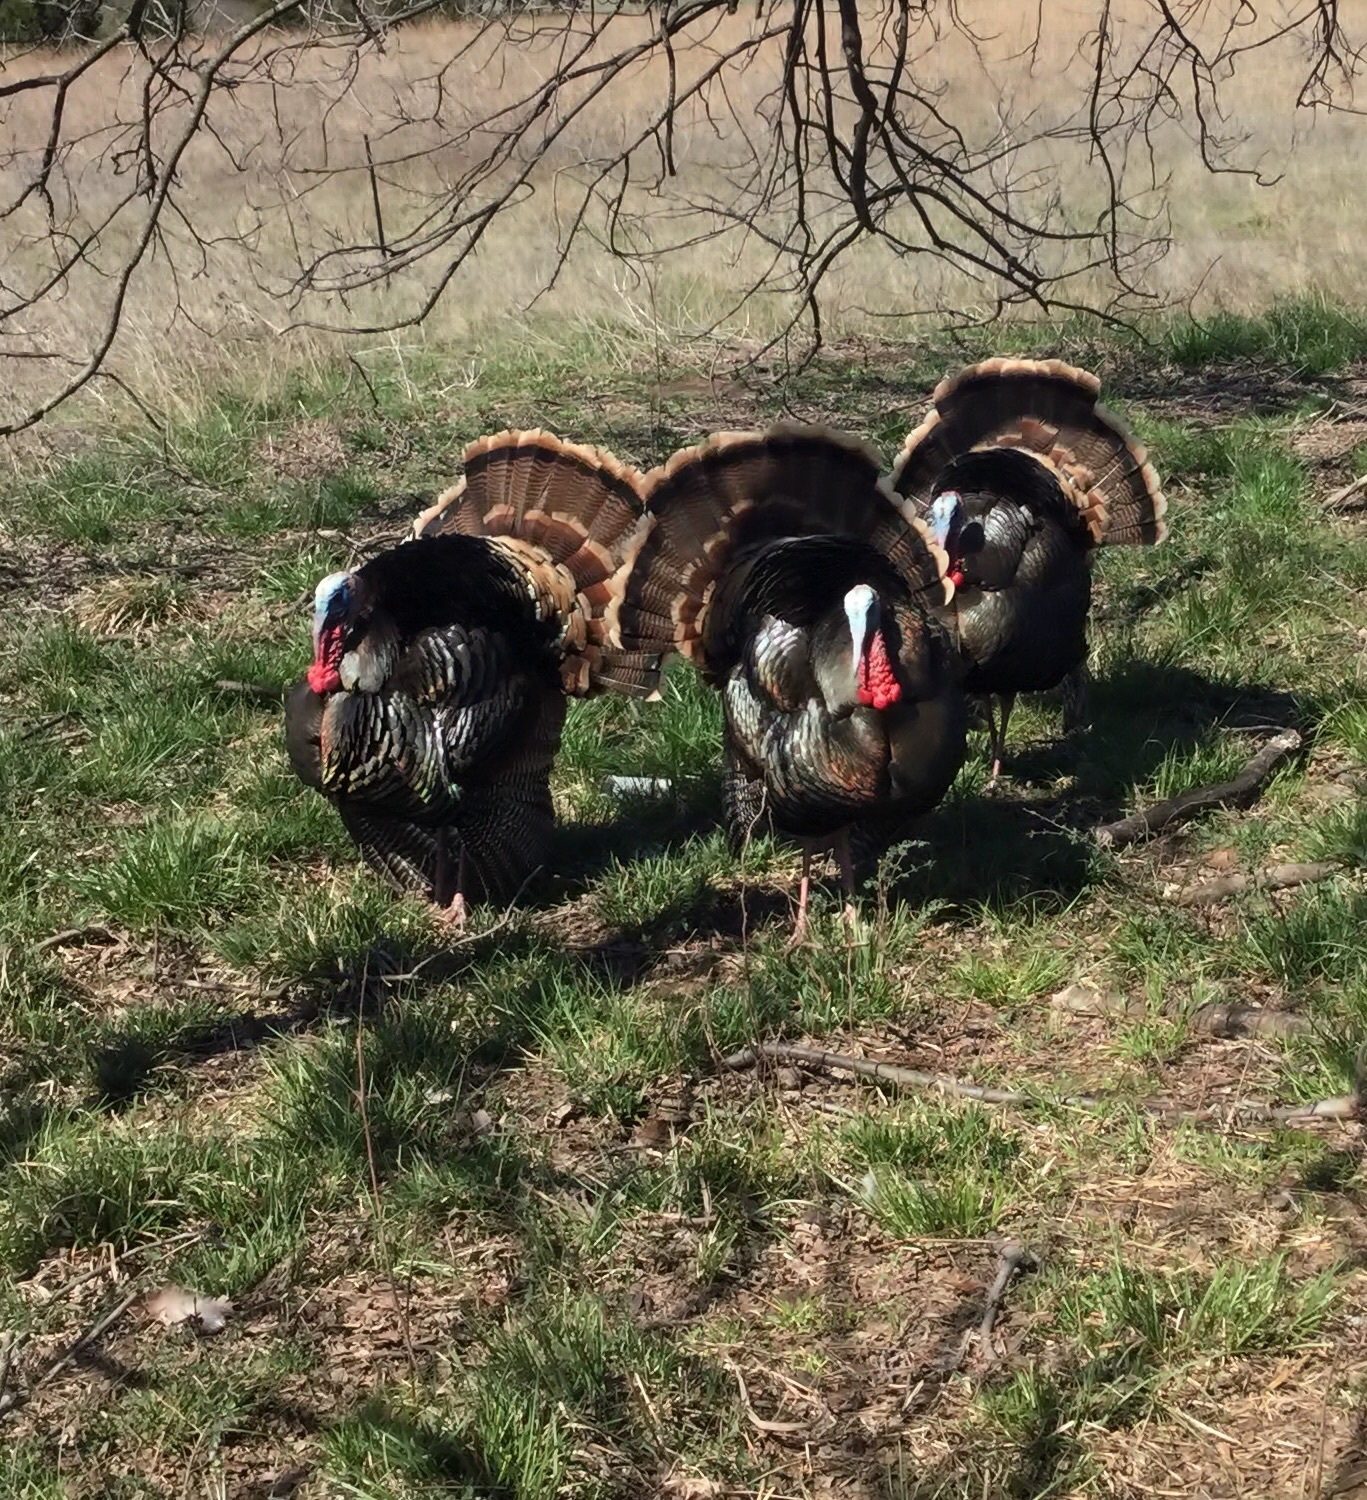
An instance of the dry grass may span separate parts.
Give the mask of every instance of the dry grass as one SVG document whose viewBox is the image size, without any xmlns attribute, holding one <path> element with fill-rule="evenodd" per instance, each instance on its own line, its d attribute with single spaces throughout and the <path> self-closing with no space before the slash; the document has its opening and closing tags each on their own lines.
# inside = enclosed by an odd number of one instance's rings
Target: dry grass
<svg viewBox="0 0 1367 1500">
<path fill-rule="evenodd" d="M 206 247 L 195 247 L 184 222 L 166 224 L 164 249 L 138 272 L 112 366 L 161 411 L 193 409 L 229 375 L 247 374 L 253 386 L 336 357 L 335 341 L 312 328 L 280 334 L 292 322 L 385 323 L 415 306 L 439 267 L 435 260 L 390 287 L 287 304 L 300 265 L 327 248 L 371 239 L 374 227 L 362 138 L 368 133 L 382 163 L 390 233 L 420 214 L 431 193 L 466 161 L 449 143 L 463 122 L 544 78 L 562 51 L 562 26 L 547 20 L 511 42 L 450 22 L 415 25 L 354 56 L 348 49 L 267 41 L 275 83 L 247 65 L 239 85 L 218 98 L 180 173 L 180 204 Z M 762 265 L 763 246 L 736 243 L 663 259 L 646 275 L 587 240 L 571 258 L 553 295 L 534 302 L 553 270 L 570 200 L 566 185 L 660 100 L 664 62 L 658 58 L 624 73 L 596 107 L 555 143 L 539 170 L 536 195 L 498 221 L 423 328 L 353 342 L 352 353 L 405 365 L 425 346 L 454 351 L 452 379 L 476 379 L 482 352 L 498 341 L 554 346 L 592 326 L 599 341 L 677 340 L 722 321 L 727 337 L 768 336 L 790 305 L 775 295 L 735 308 L 736 293 Z M 1355 187 L 1360 124 L 1351 117 L 1314 117 L 1293 107 L 1306 68 L 1302 48 L 1293 42 L 1250 56 L 1227 90 L 1226 136 L 1248 138 L 1238 155 L 1278 181 L 1263 188 L 1251 176 L 1208 177 L 1189 141 L 1174 127 L 1157 134 L 1160 169 L 1171 181 L 1174 246 L 1145 276 L 1145 289 L 1161 300 L 1249 309 L 1283 294 L 1336 286 L 1362 238 L 1364 209 Z M 976 49 L 952 30 L 916 62 L 917 75 L 984 139 L 1006 118 L 1048 126 L 1077 111 L 1092 65 L 1081 44 L 1091 6 L 1052 0 L 1034 62 L 1020 51 L 1034 22 L 1034 7 L 983 0 L 962 8 L 983 39 Z M 78 227 L 100 221 L 130 182 L 114 172 L 114 121 L 136 119 L 146 72 L 143 63 L 115 51 L 74 90 L 67 103 L 63 188 L 56 207 Z M 992 291 L 929 257 L 903 261 L 877 246 L 857 248 L 828 283 L 826 316 L 833 335 L 889 333 L 888 317 L 990 305 Z M 674 143 L 679 175 L 628 197 L 638 250 L 679 235 L 676 214 L 720 188 L 742 142 L 693 109 L 681 119 Z M 110 293 L 107 279 L 86 268 L 26 321 L 27 344 L 65 353 L 88 348 Z M 0 171 L 0 200 L 15 196 L 47 136 L 46 96 L 28 92 L 0 104 L 0 134 L 27 149 Z M 1099 177 L 1082 141 L 1052 144 L 1042 181 L 1035 197 L 1061 184 L 1072 221 L 1085 223 L 1100 208 Z M 35 197 L 6 226 L 6 281 L 22 284 L 48 262 L 43 204 Z M 756 123 L 781 61 L 776 45 L 726 82 L 738 119 Z M 9 360 L 0 413 L 49 387 L 53 365 Z M 726 21 L 711 42 L 679 52 L 683 83 L 754 21 L 744 13 Z M 1122 48 L 1137 52 L 1153 19 L 1147 0 L 1127 0 Z M 107 234 L 99 266 L 111 266 L 139 220 L 137 204 Z M 621 17 L 608 28 L 604 45 L 615 48 L 643 34 L 644 18 Z M 11 58 L 2 76 L 15 78 L 53 65 L 50 55 Z M 1104 278 L 1088 271 L 1069 290 L 1099 297 Z M 1141 201 L 1144 211 L 1161 209 L 1161 195 Z"/>
</svg>

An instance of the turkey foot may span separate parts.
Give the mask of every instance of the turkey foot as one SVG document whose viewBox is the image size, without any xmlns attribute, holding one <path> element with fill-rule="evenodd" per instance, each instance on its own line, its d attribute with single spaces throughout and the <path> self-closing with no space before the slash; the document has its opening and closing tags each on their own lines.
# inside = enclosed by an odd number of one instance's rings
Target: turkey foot
<svg viewBox="0 0 1367 1500">
<path fill-rule="evenodd" d="M 1000 694 L 1001 709 L 1000 722 L 994 713 L 992 697 L 987 698 L 987 712 L 990 738 L 991 770 L 984 790 L 993 790 L 1000 778 L 1008 722 L 1014 705 L 1015 694 Z"/>
<path fill-rule="evenodd" d="M 455 935 L 464 933 L 468 917 L 468 906 L 463 888 L 465 883 L 467 866 L 466 853 L 462 843 L 456 866 L 454 882 L 451 877 L 450 834 L 444 830 L 438 836 L 437 857 L 433 896 L 438 908 L 438 919 L 444 929 Z"/>
<path fill-rule="evenodd" d="M 443 929 L 454 936 L 464 934 L 468 917 L 468 904 L 462 891 L 457 890 L 448 903 L 438 908 L 438 920 Z"/>
</svg>

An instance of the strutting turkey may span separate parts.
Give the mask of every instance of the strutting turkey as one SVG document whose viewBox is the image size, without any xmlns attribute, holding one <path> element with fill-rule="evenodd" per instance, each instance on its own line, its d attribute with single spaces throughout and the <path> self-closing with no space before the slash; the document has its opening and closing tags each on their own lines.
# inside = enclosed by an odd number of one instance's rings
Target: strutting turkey
<svg viewBox="0 0 1367 1500">
<path fill-rule="evenodd" d="M 510 901 L 547 857 L 554 822 L 549 776 L 566 712 L 566 693 L 583 696 L 597 689 L 609 607 L 620 584 L 620 564 L 642 517 L 642 475 L 605 453 L 535 430 L 480 438 L 464 451 L 464 478 L 416 519 L 413 538 L 350 571 L 321 580 L 315 593 L 312 666 L 288 697 L 286 747 L 298 777 L 331 800 L 367 862 L 401 889 L 425 893 L 460 924 L 467 899 Z"/>
<path fill-rule="evenodd" d="M 986 697 L 994 783 L 1000 773 L 1007 725 L 1016 694 L 1065 687 L 1065 729 L 1081 719 L 1094 550 L 1102 546 L 1155 544 L 1166 536 L 1165 500 L 1143 447 L 1098 402 L 1099 378 L 1061 362 L 996 357 L 943 380 L 933 394 L 933 409 L 905 441 L 893 477 L 893 487 L 927 519 L 937 540 L 949 553 L 954 594 L 951 610 L 966 667 L 965 688 Z M 993 713 L 993 696 L 1000 700 L 1000 715 Z"/>
<path fill-rule="evenodd" d="M 659 654 L 676 652 L 688 658 L 724 696 L 726 821 L 735 844 L 763 821 L 800 840 L 804 857 L 794 941 L 804 934 L 811 858 L 819 848 L 834 848 L 852 922 L 856 879 L 851 844 L 874 854 L 897 836 L 902 821 L 935 805 L 951 784 L 965 753 L 965 712 L 952 640 L 934 612 L 947 601 L 946 554 L 880 482 L 878 457 L 855 440 L 818 427 L 782 426 L 761 432 L 719 434 L 676 455 L 646 478 L 647 523 L 616 607 L 615 643 L 643 664 L 633 677 L 617 663 L 615 686 L 647 693 Z"/>
</svg>

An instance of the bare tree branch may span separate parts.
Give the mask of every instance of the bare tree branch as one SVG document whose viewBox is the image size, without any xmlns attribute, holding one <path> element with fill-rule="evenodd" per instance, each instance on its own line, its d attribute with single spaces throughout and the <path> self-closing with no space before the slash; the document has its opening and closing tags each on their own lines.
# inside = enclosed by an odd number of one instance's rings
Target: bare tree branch
<svg viewBox="0 0 1367 1500">
<path fill-rule="evenodd" d="M 762 292 L 788 309 L 770 346 L 819 346 L 834 273 L 869 245 L 919 271 L 937 263 L 976 292 L 982 318 L 1020 306 L 1128 319 L 1157 300 L 1147 274 L 1168 244 L 1158 133 L 1180 131 L 1207 169 L 1271 180 L 1263 161 L 1245 154 L 1232 81 L 1278 47 L 1297 52 L 1286 111 L 1351 111 L 1367 38 L 1367 14 L 1350 25 L 1338 0 L 1133 0 L 1123 17 L 1105 0 L 1085 36 L 1063 39 L 1077 64 L 1050 98 L 1021 109 L 1014 103 L 1021 75 L 1038 77 L 1061 40 L 1039 6 L 1032 33 L 1002 57 L 951 0 L 762 0 L 746 15 L 730 0 L 675 0 L 542 10 L 523 0 L 421 32 L 432 61 L 419 72 L 385 70 L 417 20 L 438 12 L 438 0 L 392 7 L 281 0 L 221 38 L 194 34 L 179 0 L 116 0 L 105 37 L 63 65 L 0 52 L 0 217 L 6 236 L 0 296 L 0 393 L 0 436 L 27 429 L 85 387 L 117 356 L 135 281 L 174 325 L 226 263 L 280 312 L 260 319 L 271 328 L 386 335 L 419 324 L 467 282 L 496 228 L 542 212 L 557 235 L 540 287 L 553 287 L 577 252 L 599 246 L 630 272 L 704 245 L 735 271 L 733 308 Z M 971 62 L 973 86 L 948 88 L 942 60 L 952 50 Z M 192 190 L 212 160 L 214 189 Z M 920 310 L 894 304 L 876 310 L 894 318 Z M 62 312 L 79 294 L 84 317 Z"/>
</svg>

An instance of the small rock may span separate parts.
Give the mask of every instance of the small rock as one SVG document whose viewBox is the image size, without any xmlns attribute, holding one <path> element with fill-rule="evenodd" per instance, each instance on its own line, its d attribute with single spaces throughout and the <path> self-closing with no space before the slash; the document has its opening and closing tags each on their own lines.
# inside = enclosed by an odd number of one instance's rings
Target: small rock
<svg viewBox="0 0 1367 1500">
<path fill-rule="evenodd" d="M 776 1071 L 776 1082 L 781 1089 L 793 1091 L 803 1088 L 804 1079 L 802 1073 L 796 1068 L 789 1066 L 781 1066 Z"/>
<path fill-rule="evenodd" d="M 1239 862 L 1239 857 L 1237 852 L 1234 848 L 1225 846 L 1211 851 L 1205 857 L 1205 864 L 1216 870 L 1229 870 L 1235 868 Z"/>
</svg>

